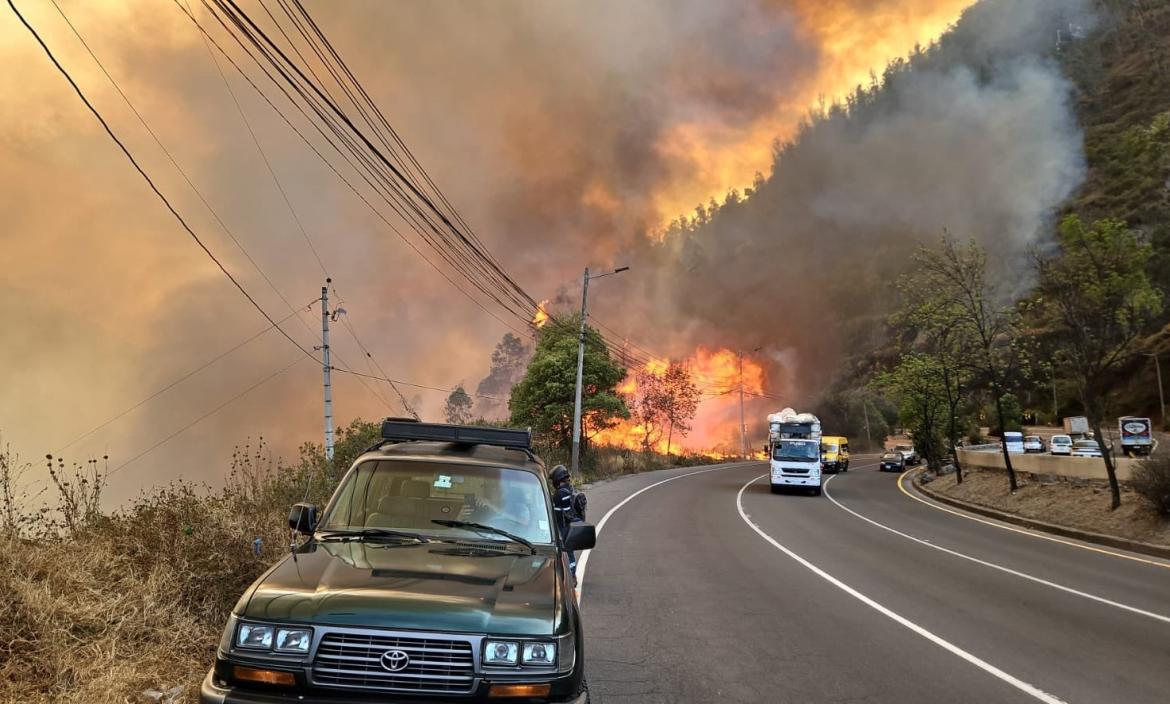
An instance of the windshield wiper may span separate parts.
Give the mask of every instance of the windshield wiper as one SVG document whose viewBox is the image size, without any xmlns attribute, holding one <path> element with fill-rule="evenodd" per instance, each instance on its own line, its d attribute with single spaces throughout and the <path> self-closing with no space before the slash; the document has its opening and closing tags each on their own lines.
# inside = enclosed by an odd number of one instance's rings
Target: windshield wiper
<svg viewBox="0 0 1170 704">
<path fill-rule="evenodd" d="M 420 543 L 430 543 L 429 539 L 415 533 L 374 527 L 357 530 L 342 530 L 330 531 L 320 539 L 325 540 L 363 540 L 371 538 L 390 538 L 414 540 Z"/>
<path fill-rule="evenodd" d="M 525 546 L 535 555 L 536 551 L 534 545 L 529 541 L 517 535 L 496 527 L 480 523 L 457 520 L 437 519 L 432 519 L 432 523 L 447 527 L 462 528 L 466 528 L 498 535 Z"/>
</svg>

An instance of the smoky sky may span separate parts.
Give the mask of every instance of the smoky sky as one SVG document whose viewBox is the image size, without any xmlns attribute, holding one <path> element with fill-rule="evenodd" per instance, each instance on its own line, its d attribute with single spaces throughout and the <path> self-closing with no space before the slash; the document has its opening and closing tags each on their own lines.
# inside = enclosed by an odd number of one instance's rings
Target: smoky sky
<svg viewBox="0 0 1170 704">
<path fill-rule="evenodd" d="M 851 365 L 883 343 L 884 322 L 896 306 L 895 281 L 911 269 L 914 249 L 943 235 L 976 240 L 988 250 L 990 276 L 1003 292 L 1024 293 L 1030 279 L 1029 248 L 1049 241 L 1054 213 L 1084 178 L 1082 136 L 1074 115 L 1074 92 L 1053 55 L 1057 27 L 1092 24 L 1086 2 L 990 0 L 972 8 L 939 48 L 911 60 L 915 70 L 893 74 L 881 94 L 847 114 L 830 109 L 794 142 L 779 147 L 770 176 L 746 202 L 724 208 L 704 226 L 630 253 L 656 272 L 629 312 L 630 318 L 671 321 L 678 349 L 732 339 L 767 363 L 770 390 L 785 400 L 754 400 L 752 418 L 785 405 L 809 408 Z"/>
<path fill-rule="evenodd" d="M 830 288 L 804 293 L 801 275 L 878 230 L 884 244 L 976 218 L 951 217 L 960 187 L 921 211 L 901 195 L 936 183 L 932 168 L 946 158 L 968 165 L 959 173 L 970 184 L 989 171 L 973 163 L 981 144 L 924 128 L 962 113 L 975 133 L 998 138 L 997 154 L 1010 152 L 1010 141 L 989 123 L 999 108 L 1010 109 L 1041 143 L 1011 165 L 1024 170 L 1066 147 L 1067 95 L 1050 67 L 1025 55 L 989 84 L 954 69 L 938 73 L 938 89 L 905 87 L 906 97 L 842 154 L 828 133 L 785 173 L 776 174 L 752 211 L 686 243 L 654 244 L 665 223 L 696 205 L 771 172 L 773 140 L 787 140 L 818 95 L 840 96 L 886 61 L 938 36 L 968 3 L 963 1 L 530 2 L 388 3 L 370 2 L 306 4 L 430 174 L 523 287 L 539 299 L 563 296 L 571 307 L 582 267 L 632 263 L 631 274 L 599 283 L 590 301 L 598 316 L 662 355 L 686 355 L 691 344 L 732 347 L 765 345 L 779 385 L 812 356 L 839 353 L 839 336 L 807 344 L 796 331 L 810 316 L 784 322 L 764 314 L 777 296 L 849 305 L 848 293 Z M 0 75 L 1 293 L 8 313 L 0 349 L 0 433 L 34 461 L 266 326 L 157 202 L 9 12 L 0 24 L 0 59 L 15 70 Z M 199 35 L 172 3 L 62 2 L 62 7 L 272 285 L 249 262 L 126 108 L 50 4 L 22 8 L 163 190 L 260 303 L 306 347 L 316 345 L 321 312 L 300 310 L 318 295 L 325 276 L 271 179 Z M 493 347 L 507 330 L 451 288 L 352 194 L 225 65 L 228 79 L 326 268 L 354 328 L 390 376 L 429 386 L 474 388 L 487 372 Z M 177 476 L 220 483 L 233 445 L 263 434 L 275 453 L 289 458 L 300 442 L 320 437 L 320 370 L 305 360 L 237 399 L 244 390 L 295 361 L 300 353 L 271 331 L 66 451 L 69 459 L 109 453 L 114 467 L 224 404 L 223 408 L 112 477 L 114 500 Z M 1045 203 L 1002 208 L 1005 189 L 972 185 L 979 204 L 1007 228 L 1028 230 L 1065 188 L 1035 173 L 1024 181 Z M 338 422 L 402 412 L 389 387 L 335 375 Z M 908 133 L 923 137 L 918 154 L 874 189 L 857 171 L 888 159 Z M 374 371 L 345 330 L 334 324 L 333 350 L 354 370 Z M 403 386 L 425 417 L 438 417 L 444 393 Z M 804 260 L 799 245 L 813 233 L 824 234 Z M 945 104 L 967 96 L 969 110 Z M 915 125 L 909 114 L 933 108 Z"/>
</svg>

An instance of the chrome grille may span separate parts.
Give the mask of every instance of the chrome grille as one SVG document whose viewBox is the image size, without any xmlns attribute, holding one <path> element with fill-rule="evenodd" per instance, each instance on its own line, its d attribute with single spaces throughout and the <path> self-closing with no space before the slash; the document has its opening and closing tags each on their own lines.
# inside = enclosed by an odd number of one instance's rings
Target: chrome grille
<svg viewBox="0 0 1170 704">
<path fill-rule="evenodd" d="M 320 641 L 312 669 L 313 684 L 324 686 L 355 687 L 410 692 L 469 693 L 473 686 L 474 663 L 471 644 L 467 641 L 340 633 L 328 633 Z M 388 650 L 402 650 L 410 656 L 410 664 L 400 672 L 390 672 L 381 665 L 381 656 Z"/>
</svg>

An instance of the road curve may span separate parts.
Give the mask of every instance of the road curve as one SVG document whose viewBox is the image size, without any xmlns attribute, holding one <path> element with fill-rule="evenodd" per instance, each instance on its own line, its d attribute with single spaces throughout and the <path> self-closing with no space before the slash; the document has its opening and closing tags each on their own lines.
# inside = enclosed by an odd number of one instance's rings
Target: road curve
<svg viewBox="0 0 1170 704">
<path fill-rule="evenodd" d="M 874 472 L 871 459 L 854 457 L 854 470 L 832 478 L 823 497 L 770 494 L 762 462 L 631 476 L 589 489 L 591 521 L 608 515 L 582 582 L 590 686 L 595 702 L 972 702 L 1163 703 L 1170 700 L 1170 562 L 1127 559 L 974 521 L 914 499 L 899 489 L 897 475 Z"/>
</svg>

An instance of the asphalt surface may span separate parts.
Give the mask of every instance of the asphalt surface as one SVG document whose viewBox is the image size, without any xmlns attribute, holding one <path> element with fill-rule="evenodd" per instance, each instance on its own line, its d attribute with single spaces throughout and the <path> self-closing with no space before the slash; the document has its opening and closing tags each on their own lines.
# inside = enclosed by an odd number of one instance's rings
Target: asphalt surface
<svg viewBox="0 0 1170 704">
<path fill-rule="evenodd" d="M 590 689 L 595 702 L 927 702 L 1170 703 L 1170 562 L 1046 538 L 946 511 L 899 489 L 899 476 L 874 471 L 874 457 L 854 457 L 850 472 L 831 476 L 824 496 L 770 494 L 764 463 L 673 470 L 623 478 L 587 489 L 591 522 L 605 522 L 586 564 L 581 585 Z"/>
</svg>

